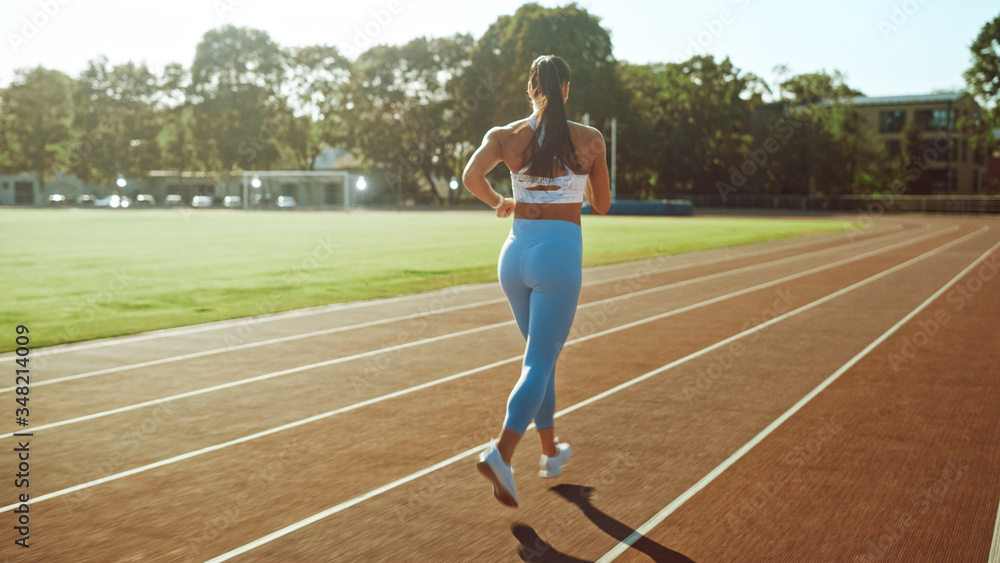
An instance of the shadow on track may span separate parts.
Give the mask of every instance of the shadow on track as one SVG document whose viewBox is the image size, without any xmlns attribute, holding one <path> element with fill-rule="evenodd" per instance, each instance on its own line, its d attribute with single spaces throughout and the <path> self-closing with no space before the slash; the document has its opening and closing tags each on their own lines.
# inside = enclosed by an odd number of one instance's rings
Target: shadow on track
<svg viewBox="0 0 1000 563">
<path fill-rule="evenodd" d="M 590 502 L 595 489 L 586 486 L 567 484 L 560 484 L 549 489 L 578 507 L 587 518 L 601 530 L 619 542 L 631 535 L 635 530 L 598 509 Z M 589 563 L 588 561 L 564 554 L 556 550 L 539 536 L 534 529 L 525 524 L 517 523 L 511 526 L 512 533 L 520 543 L 518 554 L 523 561 L 535 563 Z M 631 548 L 643 553 L 658 563 L 695 563 L 691 559 L 643 536 L 632 544 Z"/>
</svg>

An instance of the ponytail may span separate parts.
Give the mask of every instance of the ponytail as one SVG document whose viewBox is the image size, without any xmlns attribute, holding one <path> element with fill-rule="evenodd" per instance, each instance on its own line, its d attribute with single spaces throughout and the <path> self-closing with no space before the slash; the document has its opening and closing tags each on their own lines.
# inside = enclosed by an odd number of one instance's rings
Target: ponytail
<svg viewBox="0 0 1000 563">
<path fill-rule="evenodd" d="M 552 55 L 538 57 L 533 63 L 530 70 L 530 89 L 529 94 L 533 100 L 541 100 L 542 111 L 541 124 L 534 132 L 533 139 L 528 149 L 530 153 L 527 162 L 529 175 L 543 177 L 551 177 L 561 168 L 579 169 L 579 164 L 568 126 L 562 91 L 562 86 L 570 81 L 570 68 L 562 58 Z M 537 144 L 541 138 L 541 145 Z"/>
</svg>

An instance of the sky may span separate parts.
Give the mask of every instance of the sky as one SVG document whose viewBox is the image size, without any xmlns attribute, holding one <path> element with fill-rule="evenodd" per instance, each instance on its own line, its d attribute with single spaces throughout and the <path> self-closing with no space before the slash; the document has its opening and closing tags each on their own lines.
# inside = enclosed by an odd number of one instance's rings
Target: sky
<svg viewBox="0 0 1000 563">
<path fill-rule="evenodd" d="M 598 17 L 611 34 L 616 58 L 634 63 L 680 62 L 697 53 L 730 58 L 736 67 L 775 83 L 775 65 L 786 65 L 792 74 L 840 70 L 850 86 L 870 96 L 929 93 L 935 90 L 964 90 L 963 72 L 971 65 L 970 45 L 986 22 L 1000 15 L 997 0 L 703 0 L 699 1 L 581 0 L 577 4 Z M 191 65 L 198 42 L 206 31 L 227 24 L 264 29 L 282 46 L 336 45 L 349 54 L 375 44 L 402 44 L 416 37 L 469 33 L 478 38 L 500 15 L 513 14 L 523 2 L 507 0 L 476 2 L 465 0 L 361 0 L 326 2 L 303 0 L 173 0 L 169 2 L 141 0 L 4 0 L 0 5 L 0 86 L 11 82 L 15 69 L 40 65 L 76 76 L 90 60 L 104 54 L 114 65 L 131 60 L 145 63 L 157 71 L 171 61 Z M 567 3 L 540 1 L 544 7 Z"/>
</svg>

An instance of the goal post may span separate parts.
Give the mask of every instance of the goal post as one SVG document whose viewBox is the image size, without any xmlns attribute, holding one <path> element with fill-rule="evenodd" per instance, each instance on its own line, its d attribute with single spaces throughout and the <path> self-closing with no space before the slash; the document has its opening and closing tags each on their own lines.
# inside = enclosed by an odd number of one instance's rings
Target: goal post
<svg viewBox="0 0 1000 563">
<path fill-rule="evenodd" d="M 313 171 L 291 170 L 267 170 L 265 171 L 243 171 L 242 176 L 242 206 L 244 210 L 260 208 L 272 205 L 278 196 L 290 196 L 294 198 L 297 207 L 329 208 L 334 207 L 348 209 L 352 206 L 351 197 L 350 172 L 343 170 L 317 170 Z"/>
</svg>

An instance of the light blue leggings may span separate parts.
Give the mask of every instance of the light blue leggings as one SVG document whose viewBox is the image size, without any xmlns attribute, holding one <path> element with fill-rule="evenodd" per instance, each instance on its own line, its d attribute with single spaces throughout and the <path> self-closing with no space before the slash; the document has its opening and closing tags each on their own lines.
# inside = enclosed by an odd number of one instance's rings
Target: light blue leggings
<svg viewBox="0 0 1000 563">
<path fill-rule="evenodd" d="M 498 267 L 499 280 L 508 300 L 518 326 L 526 341 L 526 348 L 520 377 L 508 398 L 504 427 L 522 435 L 533 418 L 537 429 L 552 428 L 555 409 L 554 371 L 557 359 L 568 335 L 575 314 L 581 286 L 582 268 L 582 243 L 580 226 L 566 221 L 550 220 L 514 219 L 511 232 L 501 251 Z"/>
</svg>

